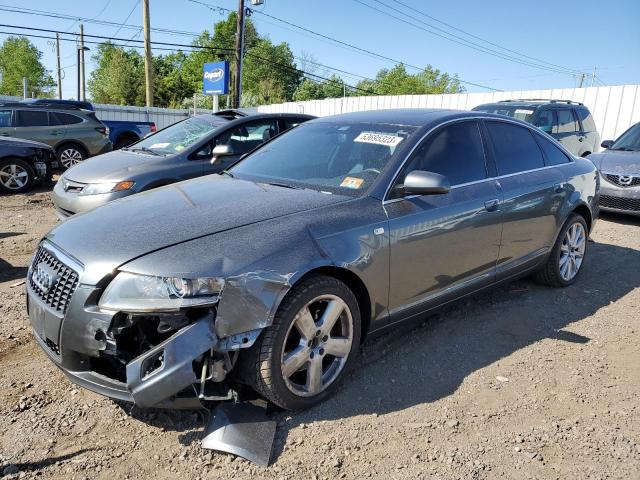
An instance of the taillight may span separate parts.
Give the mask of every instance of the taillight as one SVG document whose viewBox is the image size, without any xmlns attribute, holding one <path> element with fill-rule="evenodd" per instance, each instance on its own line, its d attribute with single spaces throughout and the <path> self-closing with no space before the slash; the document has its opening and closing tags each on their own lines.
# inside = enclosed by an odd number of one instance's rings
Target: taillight
<svg viewBox="0 0 640 480">
<path fill-rule="evenodd" d="M 157 127 L 155 123 L 153 122 L 152 121 L 150 128 L 151 133 L 155 133 L 157 131 Z"/>
<path fill-rule="evenodd" d="M 109 132 L 109 128 L 105 126 L 100 126 L 95 128 L 96 131 L 106 136 L 108 136 Z"/>
</svg>

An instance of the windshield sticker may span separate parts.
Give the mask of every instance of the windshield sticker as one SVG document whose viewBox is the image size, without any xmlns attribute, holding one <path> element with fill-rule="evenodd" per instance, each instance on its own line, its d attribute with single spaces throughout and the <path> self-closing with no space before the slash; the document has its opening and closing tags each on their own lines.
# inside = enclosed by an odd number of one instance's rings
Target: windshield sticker
<svg viewBox="0 0 640 480">
<path fill-rule="evenodd" d="M 353 189 L 359 189 L 362 185 L 364 183 L 364 179 L 353 177 L 345 177 L 341 184 L 339 185 L 342 187 Z"/>
<path fill-rule="evenodd" d="M 156 143 L 147 148 L 153 149 L 156 148 L 162 149 L 170 146 L 170 143 Z"/>
<path fill-rule="evenodd" d="M 354 140 L 354 142 L 375 144 L 379 145 L 383 145 L 391 147 L 397 146 L 403 139 L 402 137 L 396 135 L 380 133 L 370 132 L 361 132 Z"/>
<path fill-rule="evenodd" d="M 516 109 L 515 112 L 517 114 L 527 114 L 525 115 L 533 114 L 534 112 L 533 110 L 521 109 Z"/>
<path fill-rule="evenodd" d="M 179 152 L 185 149 L 185 146 L 180 144 L 178 145 L 176 145 L 174 149 L 175 149 L 176 152 Z"/>
</svg>

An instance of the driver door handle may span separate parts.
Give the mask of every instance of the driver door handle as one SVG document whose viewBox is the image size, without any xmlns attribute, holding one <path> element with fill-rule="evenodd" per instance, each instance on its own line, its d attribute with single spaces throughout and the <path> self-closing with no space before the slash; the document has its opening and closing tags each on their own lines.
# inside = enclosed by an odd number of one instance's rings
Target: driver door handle
<svg viewBox="0 0 640 480">
<path fill-rule="evenodd" d="M 499 199 L 491 199 L 493 200 L 489 200 L 484 203 L 485 207 L 485 208 L 488 212 L 492 212 L 497 210 L 500 203 Z"/>
</svg>

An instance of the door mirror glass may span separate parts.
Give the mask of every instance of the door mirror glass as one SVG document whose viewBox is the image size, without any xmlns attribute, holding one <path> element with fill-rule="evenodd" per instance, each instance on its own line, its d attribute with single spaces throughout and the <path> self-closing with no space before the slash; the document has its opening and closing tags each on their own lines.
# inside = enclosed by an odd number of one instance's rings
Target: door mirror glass
<svg viewBox="0 0 640 480">
<path fill-rule="evenodd" d="M 211 164 L 213 165 L 219 162 L 223 157 L 228 156 L 234 155 L 235 153 L 233 149 L 230 145 L 216 145 L 212 152 Z"/>
<path fill-rule="evenodd" d="M 601 147 L 605 149 L 610 149 L 612 146 L 614 142 L 613 140 L 606 140 L 601 143 Z"/>
<path fill-rule="evenodd" d="M 425 171 L 415 170 L 408 174 L 405 178 L 404 184 L 400 187 L 403 191 L 404 195 L 425 195 L 444 194 L 450 192 L 450 182 L 445 176 L 435 173 Z"/>
</svg>

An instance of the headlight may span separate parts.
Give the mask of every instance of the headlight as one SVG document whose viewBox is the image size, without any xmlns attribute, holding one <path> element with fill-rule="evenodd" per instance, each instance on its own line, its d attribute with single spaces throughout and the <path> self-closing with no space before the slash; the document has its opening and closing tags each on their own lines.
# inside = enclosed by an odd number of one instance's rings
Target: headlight
<svg viewBox="0 0 640 480">
<path fill-rule="evenodd" d="M 210 305 L 216 303 L 224 286 L 224 280 L 217 278 L 197 278 L 163 277 L 140 275 L 121 271 L 108 286 L 99 301 L 99 307 L 104 309 L 131 312 L 174 311 L 188 307 Z"/>
<path fill-rule="evenodd" d="M 83 189 L 81 193 L 83 195 L 87 195 L 102 194 L 122 191 L 129 190 L 136 184 L 132 181 L 123 181 L 121 182 L 106 183 L 94 184 L 87 184 Z"/>
</svg>

